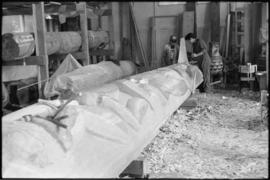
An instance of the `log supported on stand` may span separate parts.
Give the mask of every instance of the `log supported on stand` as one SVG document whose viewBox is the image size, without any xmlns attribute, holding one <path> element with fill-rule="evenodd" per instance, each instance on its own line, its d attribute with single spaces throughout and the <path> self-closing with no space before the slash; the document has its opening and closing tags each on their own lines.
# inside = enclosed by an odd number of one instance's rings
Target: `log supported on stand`
<svg viewBox="0 0 270 180">
<path fill-rule="evenodd" d="M 2 120 L 2 151 L 3 177 L 30 177 L 55 178 L 59 177 L 64 178 L 100 178 L 105 177 L 109 178 L 116 177 L 129 165 L 131 161 L 137 158 L 143 149 L 157 134 L 161 126 L 168 118 L 191 94 L 195 89 L 203 80 L 202 74 L 196 66 L 178 64 L 163 68 L 158 69 L 133 76 L 107 84 L 93 90 L 84 92 L 68 105 L 58 114 L 56 118 L 62 118 L 61 123 L 68 127 L 64 128 L 60 127 L 50 121 L 46 120 L 50 116 L 54 116 L 60 103 L 55 101 L 46 101 L 50 106 L 42 104 L 36 104 L 3 117 Z M 22 118 L 22 115 L 32 114 L 32 117 Z"/>
</svg>

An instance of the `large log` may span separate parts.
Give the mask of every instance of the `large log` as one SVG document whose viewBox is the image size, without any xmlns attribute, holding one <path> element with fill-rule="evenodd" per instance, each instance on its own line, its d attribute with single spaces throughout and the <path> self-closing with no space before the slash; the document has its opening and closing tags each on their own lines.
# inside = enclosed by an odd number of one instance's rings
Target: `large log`
<svg viewBox="0 0 270 180">
<path fill-rule="evenodd" d="M 100 178 L 105 177 L 115 178 L 138 156 L 143 149 L 156 135 L 160 127 L 168 118 L 190 95 L 194 90 L 202 81 L 202 74 L 196 66 L 189 66 L 178 64 L 132 76 L 128 79 L 122 79 L 95 89 L 91 91 L 83 92 L 81 96 L 75 101 L 80 104 L 68 105 L 58 116 L 69 115 L 66 119 L 60 121 L 67 125 L 67 129 L 61 128 L 57 128 L 53 123 L 43 120 L 38 117 L 33 118 L 31 122 L 17 121 L 22 115 L 34 113 L 35 104 L 29 109 L 21 109 L 17 116 L 8 115 L 3 117 L 2 122 L 2 171 L 3 177 L 21 177 L 28 178 L 32 177 L 41 178 Z M 46 116 L 45 112 L 38 111 L 41 116 Z"/>
<path fill-rule="evenodd" d="M 58 94 L 69 94 L 70 92 L 77 93 L 83 91 L 89 90 L 97 87 L 103 84 L 132 75 L 136 73 L 136 67 L 133 62 L 129 61 L 120 61 L 120 66 L 113 63 L 109 61 L 102 61 L 102 62 L 81 67 L 73 71 L 58 76 L 53 83 L 52 87 L 53 87 L 55 92 L 58 92 Z"/>
<path fill-rule="evenodd" d="M 2 59 L 7 61 L 8 60 L 12 60 L 27 57 L 33 54 L 35 48 L 35 44 L 34 37 L 32 33 L 7 33 L 3 35 L 2 36 Z"/>
<path fill-rule="evenodd" d="M 6 61 L 23 58 L 24 57 L 28 57 L 32 55 L 34 51 L 35 47 L 35 43 L 33 34 L 25 32 L 26 33 L 9 33 L 2 35 L 2 59 Z M 46 35 L 47 55 L 56 54 L 65 54 L 78 51 L 80 49 L 82 42 L 81 36 L 79 32 L 74 32 L 68 31 L 70 32 L 47 32 Z M 89 48 L 94 48 L 98 47 L 101 43 L 105 43 L 105 44 L 109 42 L 108 32 L 104 31 L 88 31 Z"/>
</svg>

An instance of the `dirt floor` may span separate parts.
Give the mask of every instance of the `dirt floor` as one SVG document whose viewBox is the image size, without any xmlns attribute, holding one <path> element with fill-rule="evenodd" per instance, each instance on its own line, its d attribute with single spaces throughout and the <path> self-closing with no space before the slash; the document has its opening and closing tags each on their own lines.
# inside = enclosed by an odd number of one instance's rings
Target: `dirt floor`
<svg viewBox="0 0 270 180">
<path fill-rule="evenodd" d="M 260 92 L 244 91 L 241 93 L 234 91 L 215 90 L 211 93 L 200 93 L 196 92 L 191 98 L 196 100 L 197 106 L 190 110 L 186 110 L 180 109 L 160 128 L 160 132 L 141 154 L 145 157 L 146 172 L 150 178 L 268 178 L 268 130 L 267 126 L 261 123 L 261 117 Z"/>
</svg>

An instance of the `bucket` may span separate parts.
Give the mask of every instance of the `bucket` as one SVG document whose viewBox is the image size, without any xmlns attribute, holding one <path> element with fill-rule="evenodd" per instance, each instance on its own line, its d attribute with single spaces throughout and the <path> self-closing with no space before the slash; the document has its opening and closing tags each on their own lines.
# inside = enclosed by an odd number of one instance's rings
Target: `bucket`
<svg viewBox="0 0 270 180">
<path fill-rule="evenodd" d="M 266 79 L 267 72 L 265 71 L 260 71 L 262 72 L 257 72 L 256 75 L 256 77 L 259 83 L 260 90 L 267 90 L 267 77 Z"/>
</svg>

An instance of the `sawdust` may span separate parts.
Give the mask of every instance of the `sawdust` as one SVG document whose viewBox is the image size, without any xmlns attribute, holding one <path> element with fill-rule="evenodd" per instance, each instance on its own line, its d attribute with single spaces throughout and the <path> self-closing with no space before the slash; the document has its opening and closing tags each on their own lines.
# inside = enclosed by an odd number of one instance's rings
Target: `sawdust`
<svg viewBox="0 0 270 180">
<path fill-rule="evenodd" d="M 197 105 L 194 109 L 188 110 L 179 109 L 160 129 L 160 133 L 155 138 L 152 143 L 147 146 L 142 154 L 145 158 L 145 162 L 150 178 L 251 178 L 268 178 L 268 130 L 261 120 L 260 94 L 249 91 L 240 93 L 236 91 L 226 91 L 216 90 L 216 92 L 205 94 L 195 93 L 192 99 L 196 99 Z"/>
</svg>

